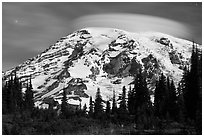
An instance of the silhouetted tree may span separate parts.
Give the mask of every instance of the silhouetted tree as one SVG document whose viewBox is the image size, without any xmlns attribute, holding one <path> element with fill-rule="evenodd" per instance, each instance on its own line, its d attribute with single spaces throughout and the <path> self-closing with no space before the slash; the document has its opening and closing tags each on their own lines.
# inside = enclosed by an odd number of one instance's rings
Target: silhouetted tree
<svg viewBox="0 0 204 137">
<path fill-rule="evenodd" d="M 119 100 L 118 98 L 119 102 L 119 107 L 120 111 L 126 111 L 127 110 L 126 99 L 126 89 L 124 85 L 123 87 L 122 92 L 123 93 L 119 95 Z"/>
<path fill-rule="evenodd" d="M 80 100 L 79 109 L 80 111 L 82 108 L 81 102 Z"/>
<path fill-rule="evenodd" d="M 83 111 L 83 115 L 87 115 L 87 107 L 85 103 L 82 110 Z"/>
<path fill-rule="evenodd" d="M 32 111 L 34 107 L 34 102 L 33 89 L 32 91 L 33 87 L 32 89 L 31 75 L 28 83 L 28 80 L 27 83 L 27 88 L 25 92 L 25 98 L 24 103 L 26 111 L 27 110 Z"/>
<path fill-rule="evenodd" d="M 103 112 L 103 107 L 102 100 L 103 102 L 102 97 L 100 91 L 100 90 L 98 87 L 96 94 L 95 102 L 94 107 L 94 117 L 97 118 L 101 116 Z"/>
<path fill-rule="evenodd" d="M 136 75 L 134 83 L 134 87 L 133 91 L 135 95 L 134 98 L 135 114 L 135 119 L 138 123 L 139 118 L 140 120 L 141 118 L 140 114 L 142 113 L 146 115 L 147 118 L 148 116 L 148 110 L 150 109 L 151 105 L 149 92 L 147 86 L 146 78 L 145 77 L 142 73 L 142 70 L 140 69 L 138 74 Z"/>
<path fill-rule="evenodd" d="M 202 104 L 201 101 L 201 93 L 202 95 L 201 89 L 202 89 L 201 87 L 202 83 L 201 85 L 202 77 L 201 79 L 202 70 L 201 72 L 202 66 L 200 65 L 201 63 L 201 54 L 195 44 L 193 43 L 192 53 L 191 60 L 191 64 L 189 72 L 185 75 L 183 77 L 185 84 L 185 85 L 183 88 L 184 100 L 186 111 L 186 113 L 187 117 L 193 120 L 197 119 L 196 118 L 196 114 L 199 108 L 200 112 L 201 110 L 201 105 L 198 104 Z"/>
<path fill-rule="evenodd" d="M 113 90 L 113 96 L 112 109 L 112 113 L 113 115 L 117 113 L 117 105 L 115 93 L 115 90 Z"/>
<path fill-rule="evenodd" d="M 20 81 L 18 77 L 17 78 L 16 70 L 13 77 L 13 71 L 10 75 L 10 77 L 8 81 L 7 80 L 5 85 L 2 84 L 2 97 L 3 95 L 2 101 L 3 109 L 3 113 L 12 113 L 22 111 L 23 100 L 22 93 L 22 86 Z"/>
<path fill-rule="evenodd" d="M 160 77 L 158 82 L 156 83 L 155 94 L 154 104 L 155 108 L 155 115 L 160 118 L 165 118 L 167 113 L 166 102 L 167 104 L 167 95 L 166 80 L 165 76 L 162 74 Z"/>
<path fill-rule="evenodd" d="M 137 113 L 137 109 L 147 103 L 150 103 L 150 99 L 149 92 L 147 86 L 146 79 L 142 74 L 142 70 L 140 69 L 138 74 L 136 75 L 134 83 L 134 90 L 133 88 L 135 96 L 134 98 L 135 102 L 134 106 L 135 106 L 136 113 Z"/>
<path fill-rule="evenodd" d="M 88 111 L 89 116 L 91 116 L 92 117 L 94 112 L 93 111 L 94 108 L 93 105 L 92 97 L 90 95 L 89 108 L 89 113 Z"/>
<path fill-rule="evenodd" d="M 16 106 L 16 110 L 20 111 L 21 109 L 22 111 L 23 103 L 22 89 L 22 85 L 17 76 L 16 71 L 15 72 L 14 83 L 13 87 L 14 85 L 14 93 L 15 91 L 14 96 Z M 30 84 L 32 87 L 31 81 Z"/>
<path fill-rule="evenodd" d="M 185 118 L 185 109 L 184 100 L 182 88 L 182 83 L 180 82 L 179 81 L 177 89 L 178 95 L 177 99 L 178 97 L 178 104 L 177 102 L 178 110 L 178 121 L 180 122 L 184 122 Z"/>
<path fill-rule="evenodd" d="M 8 90 L 8 84 L 7 80 L 4 86 L 2 83 L 2 114 L 6 114 L 8 111 L 7 104 L 7 100 L 8 92 L 7 94 Z"/>
<path fill-rule="evenodd" d="M 123 93 L 119 95 L 119 100 L 118 98 L 119 102 L 119 106 L 118 110 L 119 118 L 121 119 L 125 119 L 127 116 L 128 112 L 127 111 L 126 96 L 126 89 L 124 85 L 123 87 L 122 92 Z"/>
<path fill-rule="evenodd" d="M 63 94 L 61 106 L 61 112 L 62 116 L 65 116 L 66 118 L 67 114 L 67 108 L 68 106 L 66 92 L 65 87 L 63 90 Z"/>
<path fill-rule="evenodd" d="M 183 98 L 185 106 L 185 113 L 186 119 L 190 119 L 196 122 L 195 126 L 196 124 L 197 133 L 200 134 L 201 134 L 202 128 L 202 123 L 199 121 L 202 121 L 202 52 L 198 49 L 197 45 L 193 43 L 193 45 L 191 59 L 191 63 L 190 68 L 188 68 L 185 70 L 184 71 L 183 77 L 180 83 L 181 83 L 181 87 L 180 90 L 183 95 Z"/>
<path fill-rule="evenodd" d="M 110 102 L 108 100 L 106 103 L 106 115 L 109 116 L 111 111 L 110 106 Z"/>
<path fill-rule="evenodd" d="M 129 88 L 128 95 L 128 108 L 129 114 L 133 115 L 135 113 L 134 106 L 134 96 L 132 88 L 131 90 L 131 85 Z"/>
<path fill-rule="evenodd" d="M 10 80 L 9 78 L 7 89 L 7 99 L 6 97 L 7 107 L 8 113 L 12 113 L 15 111 L 15 107 L 14 109 L 15 105 L 14 102 L 15 104 L 14 97 L 14 89 L 13 82 L 14 84 L 13 80 L 13 76 L 11 72 Z"/>
<path fill-rule="evenodd" d="M 171 118 L 175 120 L 178 119 L 178 112 L 179 114 L 178 107 L 178 100 L 176 90 L 176 88 L 172 79 L 169 91 L 169 97 L 168 101 L 169 99 L 168 106 L 168 111 L 170 115 Z"/>
</svg>

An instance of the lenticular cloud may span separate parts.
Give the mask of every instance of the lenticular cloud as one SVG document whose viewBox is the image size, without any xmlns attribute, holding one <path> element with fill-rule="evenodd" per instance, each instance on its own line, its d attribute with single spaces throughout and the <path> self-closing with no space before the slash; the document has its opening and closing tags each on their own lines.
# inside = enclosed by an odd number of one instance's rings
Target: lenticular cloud
<svg viewBox="0 0 204 137">
<path fill-rule="evenodd" d="M 127 31 L 134 32 L 154 31 L 173 35 L 174 36 L 188 39 L 190 36 L 189 30 L 187 26 L 187 25 L 181 23 L 176 21 L 164 18 L 154 16 L 139 14 L 116 14 L 112 13 L 110 14 L 99 14 L 84 16 L 77 19 L 73 22 L 73 25 L 75 30 L 80 29 L 86 27 L 106 27 L 122 29 Z"/>
</svg>

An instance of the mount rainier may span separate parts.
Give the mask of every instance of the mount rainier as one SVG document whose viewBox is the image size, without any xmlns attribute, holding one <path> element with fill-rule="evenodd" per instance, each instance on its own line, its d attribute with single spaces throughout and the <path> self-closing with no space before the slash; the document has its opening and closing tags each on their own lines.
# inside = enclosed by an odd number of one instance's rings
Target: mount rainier
<svg viewBox="0 0 204 137">
<path fill-rule="evenodd" d="M 68 103 L 73 104 L 79 104 L 80 100 L 83 106 L 86 102 L 87 106 L 89 101 L 89 96 L 94 97 L 98 87 L 100 88 L 103 99 L 106 100 L 111 98 L 114 89 L 118 95 L 122 90 L 123 85 L 128 89 L 134 79 L 134 76 L 139 68 L 142 68 L 143 72 L 147 78 L 148 87 L 152 97 L 153 95 L 156 81 L 161 73 L 169 77 L 174 80 L 176 84 L 181 80 L 183 72 L 184 66 L 190 64 L 190 60 L 192 47 L 192 42 L 174 37 L 166 34 L 155 32 L 132 33 L 121 30 L 109 28 L 86 28 L 77 31 L 65 37 L 63 37 L 40 54 L 35 57 L 29 59 L 25 62 L 10 70 L 3 72 L 3 81 L 7 80 L 12 72 L 16 71 L 17 75 L 23 83 L 23 86 L 26 87 L 26 81 L 31 76 L 34 93 L 35 105 L 38 106 L 42 106 L 46 99 L 51 98 L 61 103 L 63 89 L 65 89 L 67 93 L 67 97 L 69 98 Z"/>
</svg>

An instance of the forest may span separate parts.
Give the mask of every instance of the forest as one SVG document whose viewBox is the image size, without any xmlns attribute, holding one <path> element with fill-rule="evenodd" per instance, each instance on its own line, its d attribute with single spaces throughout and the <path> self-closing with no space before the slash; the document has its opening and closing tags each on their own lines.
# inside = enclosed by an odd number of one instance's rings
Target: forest
<svg viewBox="0 0 204 137">
<path fill-rule="evenodd" d="M 147 85 L 146 78 L 143 74 L 142 69 L 136 69 L 137 72 L 134 77 L 133 88 L 124 86 L 121 92 L 118 96 L 114 90 L 111 100 L 103 100 L 100 89 L 98 88 L 95 96 L 95 100 L 90 96 L 89 106 L 80 106 L 74 109 L 67 103 L 67 94 L 65 90 L 63 92 L 62 102 L 59 109 L 54 109 L 53 104 L 49 104 L 49 109 L 41 109 L 34 106 L 34 92 L 32 89 L 32 85 L 31 76 L 27 82 L 25 94 L 22 93 L 22 83 L 15 73 L 11 75 L 9 79 L 2 88 L 2 135 L 66 135 L 114 135 L 121 134 L 125 135 L 146 134 L 180 134 L 184 135 L 189 134 L 202 135 L 202 52 L 193 44 L 190 66 L 185 66 L 183 75 L 181 80 L 176 87 L 173 80 L 163 74 L 160 75 L 155 87 L 154 96 L 154 103 L 150 99 L 150 93 Z"/>
</svg>

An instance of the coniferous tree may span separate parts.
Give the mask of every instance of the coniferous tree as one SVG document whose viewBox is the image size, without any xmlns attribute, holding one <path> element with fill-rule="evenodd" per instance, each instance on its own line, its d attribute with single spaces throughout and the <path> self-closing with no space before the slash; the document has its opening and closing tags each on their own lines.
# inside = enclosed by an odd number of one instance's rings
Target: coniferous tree
<svg viewBox="0 0 204 137">
<path fill-rule="evenodd" d="M 188 116 L 186 106 L 186 98 L 188 101 L 188 96 L 185 96 L 188 94 L 190 87 L 189 89 L 190 85 L 190 76 L 189 78 L 190 71 L 189 67 L 186 66 L 184 67 L 183 76 L 181 80 L 178 85 L 177 92 L 178 90 L 178 99 L 179 119 L 181 121 L 187 120 L 188 118 Z"/>
<path fill-rule="evenodd" d="M 19 112 L 21 110 L 22 110 L 23 101 L 22 94 L 22 88 L 21 83 L 18 78 L 16 74 L 16 72 L 14 72 L 14 77 L 13 79 L 13 74 L 12 72 L 9 80 L 8 80 L 4 86 L 2 86 L 2 93 L 3 97 L 2 101 L 3 105 L 3 109 L 4 113 L 6 109 L 6 113 L 10 113 Z"/>
<path fill-rule="evenodd" d="M 149 93 L 147 86 L 146 78 L 143 76 L 142 71 L 141 69 L 140 69 L 138 74 L 136 75 L 134 83 L 134 87 L 135 97 L 134 99 L 135 103 L 134 101 L 135 111 L 135 117 L 136 115 L 135 119 L 137 123 L 140 122 L 141 119 L 142 121 L 145 125 L 148 125 L 149 121 L 148 123 L 149 120 L 147 120 L 149 116 L 150 112 L 149 110 L 151 109 L 151 105 Z M 143 114 L 143 117 L 140 115 Z"/>
<path fill-rule="evenodd" d="M 183 86 L 184 101 L 186 110 L 186 114 L 187 118 L 194 120 L 196 119 L 196 114 L 198 110 L 199 107 L 197 106 L 201 106 L 199 102 L 201 102 L 201 73 L 202 73 L 201 69 L 201 65 L 198 65 L 202 62 L 198 61 L 201 59 L 201 55 L 197 47 L 196 48 L 193 42 L 192 54 L 191 59 L 191 64 L 189 72 L 185 75 L 183 77 L 185 84 L 184 88 Z"/>
<path fill-rule="evenodd" d="M 13 111 L 16 112 L 18 108 L 17 104 L 17 100 L 18 86 L 18 82 L 17 77 L 15 72 L 14 74 L 14 78 L 12 86 L 13 92 L 13 103 L 14 107 L 13 105 Z"/>
<path fill-rule="evenodd" d="M 23 109 L 23 100 L 22 87 L 22 82 L 20 80 L 19 84 L 18 97 L 17 96 L 18 102 L 18 104 L 20 111 Z"/>
<path fill-rule="evenodd" d="M 187 123 L 189 119 L 194 121 L 195 123 L 195 127 L 198 135 L 202 133 L 202 87 L 202 53 L 194 43 L 193 41 L 193 45 L 191 59 L 191 63 L 190 67 L 185 67 L 184 70 L 183 76 L 180 82 L 179 81 L 178 93 L 179 93 L 178 97 L 179 115 L 180 113 L 179 120 L 183 122 L 185 120 L 186 120 Z M 182 117 L 185 117 L 185 119 L 184 118 Z"/>
<path fill-rule="evenodd" d="M 28 104 L 29 100 L 29 85 L 27 80 L 26 85 L 26 89 L 24 97 L 24 109 L 27 110 L 29 106 Z"/>
<path fill-rule="evenodd" d="M 171 86 L 170 79 L 167 75 L 166 82 L 166 93 L 165 97 L 166 95 L 165 100 L 165 107 L 168 114 L 169 116 L 170 103 L 171 103 L 170 98 Z"/>
<path fill-rule="evenodd" d="M 178 111 L 179 113 L 178 108 L 178 102 L 177 104 L 178 100 L 176 90 L 176 88 L 173 81 L 172 79 L 169 91 L 169 98 L 168 111 L 170 115 L 171 118 L 175 120 L 178 118 Z"/>
<path fill-rule="evenodd" d="M 154 104 L 155 108 L 155 115 L 160 118 L 165 118 L 167 114 L 167 110 L 166 106 L 167 102 L 167 95 L 166 80 L 165 76 L 162 74 L 160 77 L 158 82 L 156 83 L 155 94 Z"/>
<path fill-rule="evenodd" d="M 128 98 L 128 108 L 129 114 L 133 115 L 135 113 L 134 108 L 134 96 L 133 92 L 131 88 L 131 86 L 129 87 Z"/>
<path fill-rule="evenodd" d="M 113 115 L 117 113 L 117 105 L 115 93 L 115 90 L 113 90 L 113 96 L 112 109 L 112 113 Z"/>
<path fill-rule="evenodd" d="M 178 110 L 178 121 L 180 122 L 184 122 L 185 113 L 185 109 L 184 100 L 182 89 L 182 83 L 180 82 L 179 81 L 177 89 L 178 95 L 177 99 L 178 97 L 178 104 L 177 102 Z"/>
<path fill-rule="evenodd" d="M 101 116 L 103 112 L 103 109 L 102 100 L 103 102 L 102 97 L 100 92 L 100 88 L 98 88 L 96 94 L 95 102 L 94 107 L 94 114 L 95 118 L 97 118 Z"/>
<path fill-rule="evenodd" d="M 124 87 L 123 85 L 122 92 L 119 96 L 119 100 L 118 98 L 119 102 L 118 114 L 118 118 L 121 122 L 125 122 L 126 121 L 128 117 L 128 113 L 126 99 L 126 90 L 125 86 Z"/>
<path fill-rule="evenodd" d="M 14 95 L 15 105 L 15 109 L 19 111 L 20 110 L 22 110 L 23 101 L 22 92 L 22 87 L 21 83 L 18 78 L 15 70 L 14 84 L 13 87 L 14 85 Z"/>
<path fill-rule="evenodd" d="M 110 114 L 111 109 L 110 108 L 110 102 L 108 100 L 106 103 L 106 115 L 109 116 Z"/>
<path fill-rule="evenodd" d="M 80 111 L 82 108 L 81 102 L 80 100 L 79 109 Z"/>
<path fill-rule="evenodd" d="M 65 116 L 66 118 L 67 114 L 67 108 L 68 106 L 66 92 L 65 87 L 63 90 L 63 94 L 61 106 L 61 110 L 62 116 Z"/>
<path fill-rule="evenodd" d="M 8 93 L 7 95 L 8 89 L 8 82 L 6 81 L 5 85 L 1 84 L 3 85 L 2 88 L 2 114 L 6 114 L 8 112 L 7 105 L 7 97 Z"/>
<path fill-rule="evenodd" d="M 118 112 L 119 110 L 120 115 L 126 115 L 127 114 L 127 110 L 126 97 L 126 89 L 124 85 L 122 91 L 122 94 L 119 95 L 119 100 L 118 98 L 119 102 L 119 107 Z"/>
<path fill-rule="evenodd" d="M 142 70 L 140 69 L 138 74 L 135 79 L 134 85 L 135 101 L 135 110 L 137 114 L 137 110 L 140 106 L 141 108 L 144 104 L 148 104 L 150 103 L 150 99 L 149 92 L 147 86 L 146 80 L 144 76 L 142 74 Z"/>
<path fill-rule="evenodd" d="M 93 111 L 94 108 L 93 105 L 92 97 L 90 95 L 89 108 L 89 113 L 88 111 L 89 115 L 90 116 L 92 117 L 94 112 Z"/>
<path fill-rule="evenodd" d="M 12 72 L 10 78 L 8 82 L 7 93 L 7 100 L 6 98 L 7 105 L 8 113 L 13 113 L 15 109 L 14 107 L 15 107 L 14 97 L 13 93 L 14 93 L 13 81 L 13 77 Z"/>
<path fill-rule="evenodd" d="M 201 134 L 202 130 L 202 122 L 201 124 L 202 118 L 202 53 L 194 43 L 193 41 L 193 45 L 191 59 L 191 63 L 190 68 L 185 67 L 183 77 L 181 81 L 180 82 L 180 87 L 179 89 L 181 94 L 183 98 L 183 102 L 184 106 L 183 113 L 186 119 L 184 120 L 188 120 L 189 119 L 195 121 L 196 125 L 195 123 L 196 130 L 198 134 Z"/>
<path fill-rule="evenodd" d="M 118 98 L 119 102 L 119 109 L 123 111 L 126 111 L 127 110 L 126 99 L 126 89 L 124 85 L 123 87 L 122 92 L 123 93 L 119 95 L 119 100 Z"/>
<path fill-rule="evenodd" d="M 198 73 L 197 71 L 198 75 L 197 79 L 198 85 L 197 83 L 198 87 L 197 89 L 198 95 L 197 103 L 196 118 L 195 122 L 196 126 L 196 130 L 197 134 L 202 134 L 202 51 L 200 51 L 197 47 L 198 62 Z"/>
<path fill-rule="evenodd" d="M 86 115 L 87 113 L 87 107 L 85 103 L 82 110 L 83 111 L 83 115 Z"/>
<path fill-rule="evenodd" d="M 167 76 L 166 84 L 168 92 L 166 93 L 169 93 L 171 86 L 170 78 L 168 77 Z"/>
<path fill-rule="evenodd" d="M 27 88 L 25 94 L 25 99 L 24 102 L 26 111 L 27 110 L 32 111 L 34 107 L 34 102 L 33 89 L 32 91 L 33 87 L 32 89 L 31 75 L 28 83 L 28 80 L 27 83 Z"/>
</svg>

